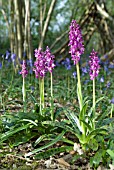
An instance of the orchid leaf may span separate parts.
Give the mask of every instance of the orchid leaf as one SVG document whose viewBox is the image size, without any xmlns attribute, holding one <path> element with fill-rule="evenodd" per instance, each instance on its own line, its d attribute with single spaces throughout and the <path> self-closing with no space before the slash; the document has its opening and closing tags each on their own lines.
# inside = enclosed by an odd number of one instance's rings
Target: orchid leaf
<svg viewBox="0 0 114 170">
<path fill-rule="evenodd" d="M 48 149 L 47 151 L 41 152 L 35 155 L 35 158 L 38 159 L 46 159 L 50 157 L 51 156 L 53 156 L 60 153 L 64 152 L 68 152 L 72 150 L 74 148 L 71 146 L 62 146 L 64 147 L 54 148 Z"/>
<path fill-rule="evenodd" d="M 51 146 L 59 141 L 63 136 L 66 132 L 67 131 L 62 131 L 57 137 L 50 142 L 43 146 L 34 150 L 33 151 L 26 154 L 26 157 L 30 156 L 45 149 Z"/>
</svg>

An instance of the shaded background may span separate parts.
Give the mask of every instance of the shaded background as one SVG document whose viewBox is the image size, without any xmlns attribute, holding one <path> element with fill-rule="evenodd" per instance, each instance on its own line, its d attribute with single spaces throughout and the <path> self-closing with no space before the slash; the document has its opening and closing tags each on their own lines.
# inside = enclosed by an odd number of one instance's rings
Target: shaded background
<svg viewBox="0 0 114 170">
<path fill-rule="evenodd" d="M 105 59 L 106 54 L 110 60 L 114 60 L 114 1 L 112 0 L 52 0 L 1 0 L 0 3 L 0 55 L 5 54 L 6 50 L 10 50 L 11 52 L 16 54 L 21 60 L 24 55 L 29 59 L 33 58 L 34 54 L 34 48 L 42 47 L 44 51 L 47 45 L 50 47 L 52 52 L 55 56 L 57 61 L 61 61 L 65 58 L 70 56 L 68 52 L 69 49 L 68 44 L 69 38 L 68 40 L 68 35 L 70 23 L 72 19 L 76 19 L 81 28 L 84 40 L 84 44 L 86 49 L 85 51 L 84 58 L 91 52 L 93 48 L 97 50 L 102 60 L 106 60 Z"/>
</svg>

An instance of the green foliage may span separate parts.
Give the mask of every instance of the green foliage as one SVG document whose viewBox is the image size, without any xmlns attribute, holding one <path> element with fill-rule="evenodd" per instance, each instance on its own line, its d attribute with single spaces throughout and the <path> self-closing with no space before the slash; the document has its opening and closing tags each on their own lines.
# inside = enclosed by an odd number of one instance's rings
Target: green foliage
<svg viewBox="0 0 114 170">
<path fill-rule="evenodd" d="M 65 131 L 61 131 L 63 132 L 61 133 L 55 138 L 53 140 L 47 144 L 37 149 L 33 150 L 33 151 L 28 153 L 28 154 L 25 155 L 28 156 L 29 156 L 43 150 L 55 144 L 59 141 L 60 141 L 60 140 L 63 136 L 65 133 Z M 49 156 L 51 156 L 50 154 Z"/>
<path fill-rule="evenodd" d="M 48 149 L 48 150 L 43 152 L 43 151 L 35 155 L 35 158 L 38 159 L 45 159 L 51 157 L 49 156 L 53 156 L 60 153 L 64 152 L 68 152 L 72 150 L 72 147 L 70 146 L 64 146 L 62 147 L 58 148 L 60 147 L 56 148 L 54 148 Z"/>
<path fill-rule="evenodd" d="M 32 75 L 26 79 L 27 97 L 27 111 L 25 114 L 23 111 L 22 95 L 22 91 L 21 87 L 22 81 L 17 75 L 13 74 L 12 66 L 7 68 L 3 68 L 2 73 L 1 85 L 3 86 L 2 93 L 2 105 L 0 105 L 1 112 L 0 127 L 0 147 L 4 148 L 5 143 L 11 147 L 19 146 L 21 144 L 28 142 L 32 143 L 33 149 L 29 151 L 29 153 L 24 153 L 27 158 L 32 156 L 36 159 L 46 159 L 59 153 L 64 152 L 64 154 L 68 153 L 73 150 L 74 143 L 79 144 L 83 152 L 84 153 L 80 155 L 76 149 L 75 153 L 70 163 L 75 163 L 79 160 L 85 159 L 90 163 L 91 167 L 96 168 L 101 164 L 107 167 L 114 162 L 114 118 L 112 113 L 112 119 L 110 116 L 111 105 L 110 102 L 111 97 L 113 97 L 113 87 L 109 89 L 105 89 L 101 95 L 101 89 L 102 91 L 107 84 L 100 84 L 99 79 L 95 81 L 97 82 L 96 91 L 96 98 L 99 98 L 96 102 L 96 112 L 95 117 L 93 113 L 91 89 L 92 89 L 91 82 L 85 85 L 84 82 L 89 76 L 81 76 L 81 81 L 83 82 L 82 91 L 84 98 L 82 110 L 80 111 L 78 102 L 78 98 L 76 94 L 76 79 L 72 79 L 72 71 L 74 71 L 74 67 L 70 70 L 69 75 L 69 81 L 70 85 L 68 88 L 68 73 L 63 67 L 55 69 L 54 76 L 54 98 L 53 109 L 54 113 L 53 122 L 51 119 L 50 93 L 49 84 L 49 76 L 45 80 L 46 84 L 45 89 L 45 97 L 46 105 L 44 109 L 42 109 L 42 114 L 40 113 L 39 102 L 39 93 L 38 84 L 36 80 L 34 82 L 34 75 Z M 112 84 L 113 82 L 111 75 L 106 75 L 108 80 L 110 80 Z M 35 86 L 35 91 L 31 92 L 30 88 L 32 85 Z M 60 142 L 59 148 L 57 143 Z M 2 153 L 0 156 L 4 156 Z"/>
</svg>

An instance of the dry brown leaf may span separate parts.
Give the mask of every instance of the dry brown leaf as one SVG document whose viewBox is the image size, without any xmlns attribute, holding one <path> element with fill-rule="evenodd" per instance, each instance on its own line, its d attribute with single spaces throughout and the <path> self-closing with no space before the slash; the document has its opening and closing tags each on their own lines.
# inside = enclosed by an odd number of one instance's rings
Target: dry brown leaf
<svg viewBox="0 0 114 170">
<path fill-rule="evenodd" d="M 64 158 L 61 158 L 57 159 L 58 163 L 66 167 L 70 167 L 70 164 L 63 159 Z"/>
<path fill-rule="evenodd" d="M 73 155 L 76 153 L 73 149 L 71 152 L 70 150 L 70 154 Z"/>
</svg>

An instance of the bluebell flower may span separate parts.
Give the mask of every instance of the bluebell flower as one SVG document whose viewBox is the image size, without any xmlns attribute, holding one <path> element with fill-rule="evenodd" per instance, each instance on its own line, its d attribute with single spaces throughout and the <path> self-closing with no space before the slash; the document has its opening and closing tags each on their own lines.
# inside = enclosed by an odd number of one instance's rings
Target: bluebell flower
<svg viewBox="0 0 114 170">
<path fill-rule="evenodd" d="M 86 84 L 91 80 L 86 80 L 85 79 L 84 84 Z"/>
<path fill-rule="evenodd" d="M 29 63 L 30 67 L 33 67 L 33 60 L 31 59 L 29 59 Z"/>
<path fill-rule="evenodd" d="M 0 69 L 2 69 L 2 63 L 0 61 Z"/>
<path fill-rule="evenodd" d="M 101 60 L 100 59 L 99 64 L 102 68 L 104 66 L 104 62 Z"/>
<path fill-rule="evenodd" d="M 12 62 L 14 62 L 16 58 L 16 54 L 12 53 L 11 58 Z"/>
<path fill-rule="evenodd" d="M 66 58 L 63 62 L 62 60 L 62 65 L 64 65 L 67 70 L 70 70 L 71 68 L 71 62 L 69 58 Z"/>
<path fill-rule="evenodd" d="M 6 51 L 6 55 L 5 59 L 8 60 L 10 56 L 10 54 L 11 54 L 9 50 Z"/>
<path fill-rule="evenodd" d="M 30 59 L 28 61 L 27 59 L 27 64 L 28 66 L 33 67 L 33 61 L 34 60 Z"/>
<path fill-rule="evenodd" d="M 82 76 L 83 76 L 87 73 L 88 73 L 87 67 L 83 67 L 81 68 L 82 72 Z"/>
<path fill-rule="evenodd" d="M 70 64 L 70 59 L 68 58 L 66 58 L 66 63 L 69 64 Z"/>
<path fill-rule="evenodd" d="M 69 70 L 71 69 L 71 65 L 65 65 L 66 69 Z"/>
<path fill-rule="evenodd" d="M 110 64 L 109 63 L 109 60 L 107 60 L 103 63 L 106 65 Z"/>
<path fill-rule="evenodd" d="M 68 59 L 67 57 L 64 63 L 66 69 L 69 70 L 71 69 L 71 65 L 69 57 Z"/>
<path fill-rule="evenodd" d="M 114 104 L 114 96 L 111 100 L 111 103 Z"/>
<path fill-rule="evenodd" d="M 87 68 L 86 67 L 82 67 L 82 72 L 84 73 L 88 73 Z"/>
<path fill-rule="evenodd" d="M 36 87 L 32 86 L 30 88 L 32 92 L 36 89 L 34 88 Z"/>
<path fill-rule="evenodd" d="M 114 69 L 114 64 L 110 64 L 108 68 Z"/>
<path fill-rule="evenodd" d="M 103 75 L 100 79 L 100 82 L 103 83 L 104 82 L 104 78 Z"/>
<path fill-rule="evenodd" d="M 106 55 L 104 55 L 104 58 L 107 59 L 109 57 Z"/>
<path fill-rule="evenodd" d="M 56 66 L 60 66 L 59 62 L 57 60 L 55 63 Z"/>
<path fill-rule="evenodd" d="M 106 87 L 109 88 L 110 88 L 111 84 L 111 82 L 107 82 Z"/>
<path fill-rule="evenodd" d="M 32 74 L 33 73 L 33 69 L 31 68 L 30 67 L 29 73 Z"/>
<path fill-rule="evenodd" d="M 63 65 L 66 63 L 63 61 L 60 63 Z"/>
<path fill-rule="evenodd" d="M 76 74 L 77 76 L 76 72 L 73 72 L 73 78 L 76 78 Z"/>
<path fill-rule="evenodd" d="M 105 72 L 109 72 L 107 71 L 109 70 L 107 65 L 104 65 L 104 68 Z"/>
</svg>

